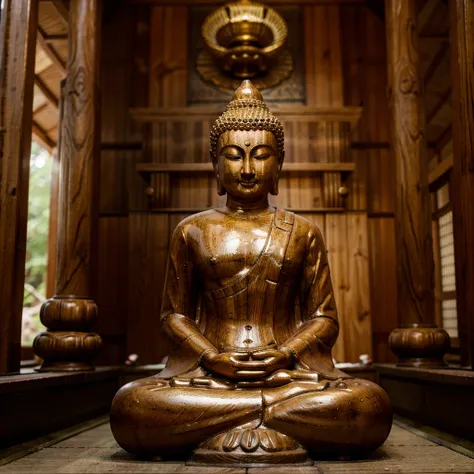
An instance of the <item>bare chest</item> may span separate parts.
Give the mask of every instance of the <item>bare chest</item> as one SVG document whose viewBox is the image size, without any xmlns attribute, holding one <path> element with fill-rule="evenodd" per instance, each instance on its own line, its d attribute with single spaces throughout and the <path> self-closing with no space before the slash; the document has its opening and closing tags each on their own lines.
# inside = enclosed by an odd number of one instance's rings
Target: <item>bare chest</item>
<svg viewBox="0 0 474 474">
<path fill-rule="evenodd" d="M 220 286 L 240 275 L 245 275 L 255 265 L 268 243 L 272 222 L 270 218 L 267 222 L 260 223 L 250 222 L 234 222 L 232 226 L 224 226 L 219 223 L 212 224 L 201 230 L 199 240 L 194 242 L 193 251 L 195 263 L 197 268 L 207 284 L 216 283 Z"/>
</svg>

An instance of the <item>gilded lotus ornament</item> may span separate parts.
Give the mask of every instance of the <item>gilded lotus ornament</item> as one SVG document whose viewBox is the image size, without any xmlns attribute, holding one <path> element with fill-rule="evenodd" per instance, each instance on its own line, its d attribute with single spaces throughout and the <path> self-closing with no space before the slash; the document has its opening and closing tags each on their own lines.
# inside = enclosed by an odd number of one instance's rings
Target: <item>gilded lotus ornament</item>
<svg viewBox="0 0 474 474">
<path fill-rule="evenodd" d="M 197 67 L 198 71 L 205 80 L 223 89 L 234 89 L 234 80 L 251 79 L 257 82 L 258 87 L 262 88 L 275 86 L 290 75 L 293 67 L 292 59 L 286 48 L 288 37 L 288 30 L 286 22 L 277 11 L 261 3 L 245 0 L 227 4 L 211 13 L 204 21 L 202 27 L 202 35 L 207 51 L 199 56 Z"/>
</svg>

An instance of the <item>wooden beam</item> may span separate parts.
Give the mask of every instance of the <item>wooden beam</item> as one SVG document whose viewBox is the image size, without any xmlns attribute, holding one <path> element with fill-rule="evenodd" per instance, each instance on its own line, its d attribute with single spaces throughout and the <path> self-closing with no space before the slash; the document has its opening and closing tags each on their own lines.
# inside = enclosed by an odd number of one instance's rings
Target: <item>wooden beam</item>
<svg viewBox="0 0 474 474">
<path fill-rule="evenodd" d="M 37 122 L 33 121 L 32 132 L 37 138 L 41 143 L 41 145 L 45 147 L 51 153 L 56 144 L 54 142 L 48 135 L 47 133 Z"/>
<path fill-rule="evenodd" d="M 449 41 L 443 41 L 441 44 L 439 49 L 435 55 L 432 61 L 429 65 L 425 73 L 423 83 L 424 81 L 425 88 L 433 76 L 436 70 L 448 52 L 449 50 Z"/>
<path fill-rule="evenodd" d="M 57 12 L 59 17 L 62 21 L 65 26 L 68 27 L 69 12 L 66 6 L 62 0 L 52 0 L 51 3 L 53 5 Z"/>
<path fill-rule="evenodd" d="M 426 146 L 424 135 L 424 119 L 422 93 L 423 88 L 419 73 L 419 55 L 417 29 L 416 0 L 386 0 L 387 51 L 388 61 L 389 96 L 391 114 L 391 148 L 395 162 L 397 190 L 396 227 L 398 298 L 399 321 L 403 324 L 420 323 L 433 323 L 435 318 L 434 305 L 434 266 L 431 227 L 431 216 L 428 183 L 428 164 L 425 158 Z"/>
<path fill-rule="evenodd" d="M 38 0 L 4 0 L 1 22 L 0 51 L 0 277 L 0 289 L 0 373 L 17 372 L 20 366 L 21 331 L 25 270 L 27 219 L 28 215 L 28 195 L 32 126 L 33 92 L 33 80 L 35 60 L 36 35 L 38 19 Z"/>
<path fill-rule="evenodd" d="M 438 137 L 435 142 L 436 144 L 436 149 L 438 150 L 442 150 L 449 142 L 452 138 L 452 126 L 453 125 L 449 124 Z"/>
<path fill-rule="evenodd" d="M 48 101 L 56 108 L 58 109 L 59 107 L 59 101 L 58 99 L 38 75 L 34 75 L 34 82 L 36 85 L 45 96 Z"/>
<path fill-rule="evenodd" d="M 66 34 L 59 34 L 57 35 L 46 35 L 45 34 L 44 39 L 47 44 L 54 44 L 55 42 L 59 42 L 68 41 L 68 35 Z"/>
<path fill-rule="evenodd" d="M 54 48 L 49 45 L 46 41 L 44 33 L 40 27 L 38 27 L 37 38 L 38 43 L 47 55 L 51 60 L 60 70 L 63 77 L 66 75 L 66 67 L 64 62 Z"/>
<path fill-rule="evenodd" d="M 271 104 L 271 108 L 272 112 L 288 121 L 303 121 L 307 122 L 309 120 L 330 122 L 348 122 L 352 124 L 357 124 L 360 119 L 363 109 L 360 107 L 320 107 L 298 106 L 279 106 Z M 159 107 L 130 108 L 130 113 L 133 119 L 138 122 L 167 122 L 175 120 L 183 121 L 201 119 L 215 119 L 221 114 L 221 107 L 205 106 L 203 107 Z"/>
<path fill-rule="evenodd" d="M 146 163 L 141 162 L 136 164 L 136 171 L 141 172 L 158 173 L 162 172 L 169 173 L 187 173 L 185 172 L 197 173 L 201 172 L 206 173 L 213 172 L 213 167 L 211 163 Z M 286 163 L 281 170 L 282 173 L 300 172 L 309 173 L 323 173 L 328 172 L 335 173 L 339 172 L 344 173 L 350 173 L 356 170 L 355 163 L 349 162 L 325 163 L 308 163 L 304 162 L 298 163 Z"/>
<path fill-rule="evenodd" d="M 453 115 L 452 130 L 454 162 L 451 180 L 451 195 L 453 210 L 457 303 L 461 357 L 462 364 L 474 368 L 474 73 L 473 69 L 474 57 L 474 29 L 473 20 L 474 10 L 472 0 L 451 0 L 449 3 L 450 13 L 451 63 L 453 101 L 452 99 Z"/>
<path fill-rule="evenodd" d="M 417 17 L 418 31 L 421 37 L 425 28 L 429 23 L 432 15 L 436 8 L 438 8 L 439 0 L 426 0 L 422 8 Z"/>
<path fill-rule="evenodd" d="M 451 88 L 449 87 L 439 98 L 432 109 L 426 113 L 426 122 L 429 124 L 443 106 L 449 99 L 451 96 Z"/>
<path fill-rule="evenodd" d="M 47 322 L 48 332 L 40 334 L 35 341 L 34 352 L 44 360 L 41 371 L 63 371 L 94 370 L 93 362 L 101 345 L 101 337 L 89 331 L 97 318 L 97 305 L 92 299 L 97 269 L 98 221 L 98 176 L 100 152 L 100 83 L 99 66 L 101 27 L 101 12 L 102 0 L 74 0 L 70 2 L 69 23 L 69 34 L 70 56 L 66 78 L 61 90 L 62 103 L 60 112 L 59 157 L 60 172 L 58 214 L 57 265 L 55 295 L 42 306 L 42 320 Z M 72 341 L 65 352 L 62 348 L 62 335 L 54 330 L 67 319 L 68 340 Z M 67 305 L 62 304 L 67 299 Z"/>
<path fill-rule="evenodd" d="M 125 4 L 132 5 L 155 5 L 159 6 L 168 5 L 178 6 L 207 5 L 223 5 L 228 2 L 221 0 L 125 0 Z M 295 3 L 299 4 L 324 5 L 328 6 L 335 5 L 356 5 L 360 4 L 365 5 L 368 0 L 298 0 L 296 3 L 295 0 L 266 0 L 264 3 L 268 5 L 294 5 Z"/>
<path fill-rule="evenodd" d="M 435 190 L 439 187 L 438 184 L 442 179 L 443 183 L 445 180 L 446 174 L 450 172 L 453 166 L 453 157 L 452 155 L 440 162 L 429 174 L 429 178 L 428 179 L 431 192 Z"/>
</svg>

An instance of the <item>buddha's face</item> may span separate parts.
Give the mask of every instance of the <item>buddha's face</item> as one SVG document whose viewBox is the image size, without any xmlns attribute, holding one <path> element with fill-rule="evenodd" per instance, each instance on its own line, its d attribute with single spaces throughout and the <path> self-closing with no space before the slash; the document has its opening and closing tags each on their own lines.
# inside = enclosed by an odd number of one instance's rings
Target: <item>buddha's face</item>
<svg viewBox="0 0 474 474">
<path fill-rule="evenodd" d="M 279 175 L 281 165 L 278 158 L 277 143 L 273 132 L 263 131 L 227 131 L 220 136 L 217 145 L 217 160 L 215 167 L 217 178 L 223 190 L 233 197 L 240 199 L 257 200 L 271 193 L 276 195 Z"/>
</svg>

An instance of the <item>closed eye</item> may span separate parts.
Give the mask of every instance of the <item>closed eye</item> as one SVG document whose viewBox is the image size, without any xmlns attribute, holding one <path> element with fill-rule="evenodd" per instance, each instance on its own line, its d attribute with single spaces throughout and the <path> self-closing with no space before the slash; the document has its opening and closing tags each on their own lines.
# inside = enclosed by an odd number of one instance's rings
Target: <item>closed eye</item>
<svg viewBox="0 0 474 474">
<path fill-rule="evenodd" d="M 225 155 L 224 155 L 227 159 L 234 160 L 238 160 L 242 157 L 240 155 L 236 154 L 229 153 L 225 153 Z"/>
<path fill-rule="evenodd" d="M 258 160 L 264 160 L 270 157 L 272 155 L 268 154 L 260 154 L 258 155 L 254 155 L 254 158 Z"/>
</svg>

